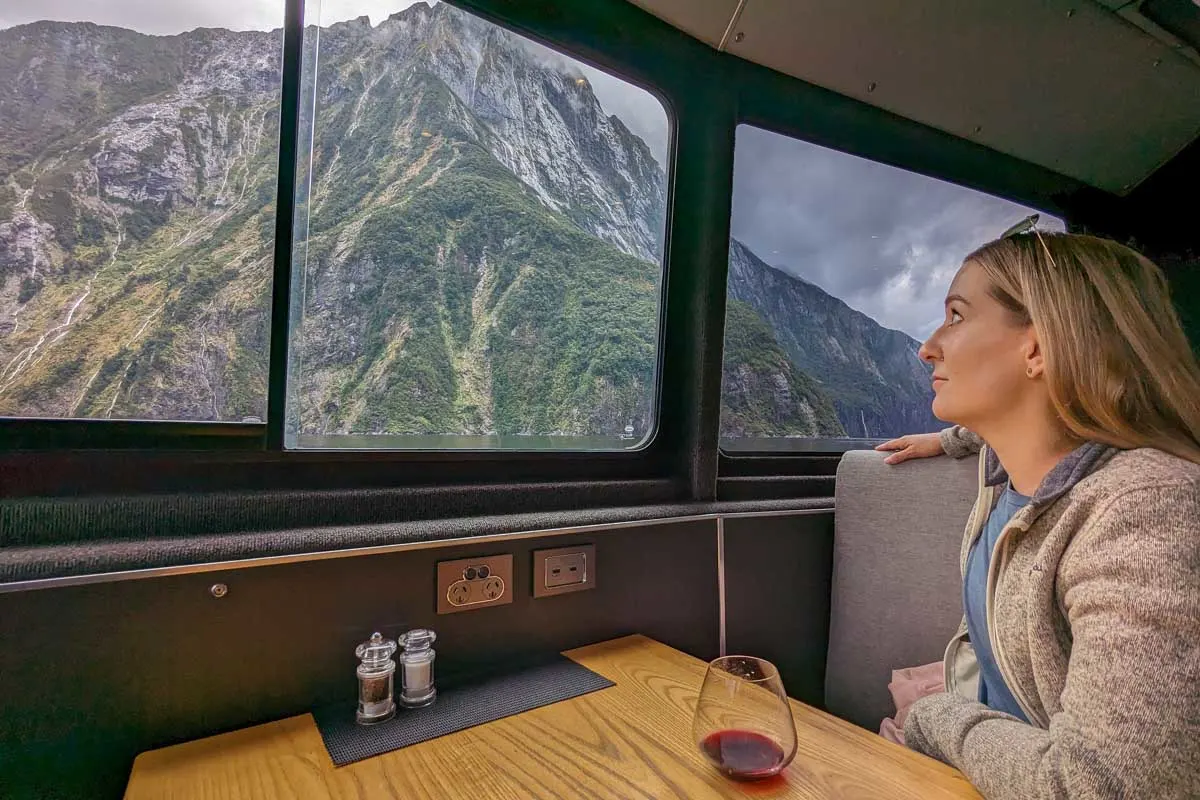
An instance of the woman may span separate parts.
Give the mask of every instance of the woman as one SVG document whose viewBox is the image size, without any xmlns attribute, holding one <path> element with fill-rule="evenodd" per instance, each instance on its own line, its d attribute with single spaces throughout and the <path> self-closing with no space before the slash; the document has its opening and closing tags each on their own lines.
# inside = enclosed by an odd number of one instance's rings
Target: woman
<svg viewBox="0 0 1200 800">
<path fill-rule="evenodd" d="M 968 256 L 947 294 L 945 321 L 918 352 L 933 367 L 934 415 L 956 425 L 938 434 L 908 436 L 885 443 L 889 464 L 944 453 L 957 458 L 980 453 L 980 491 L 966 528 L 962 551 L 965 617 L 944 658 L 945 690 L 914 702 L 903 725 L 907 745 L 959 768 L 989 798 L 1200 798 L 1200 370 L 1170 302 L 1165 277 L 1151 262 L 1124 246 L 1094 237 L 1033 232 L 996 240 Z"/>
</svg>

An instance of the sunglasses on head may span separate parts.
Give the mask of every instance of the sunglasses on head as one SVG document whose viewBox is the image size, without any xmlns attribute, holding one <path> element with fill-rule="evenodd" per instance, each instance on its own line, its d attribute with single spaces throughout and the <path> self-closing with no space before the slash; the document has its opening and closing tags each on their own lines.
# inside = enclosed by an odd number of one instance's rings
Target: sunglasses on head
<svg viewBox="0 0 1200 800">
<path fill-rule="evenodd" d="M 1037 223 L 1040 218 L 1040 214 L 1034 213 L 1023 219 L 1006 230 L 998 239 L 1005 239 L 1031 232 L 1035 234 L 1051 265 L 1055 267 L 1055 261 L 1040 231 L 1037 227 Z"/>
</svg>

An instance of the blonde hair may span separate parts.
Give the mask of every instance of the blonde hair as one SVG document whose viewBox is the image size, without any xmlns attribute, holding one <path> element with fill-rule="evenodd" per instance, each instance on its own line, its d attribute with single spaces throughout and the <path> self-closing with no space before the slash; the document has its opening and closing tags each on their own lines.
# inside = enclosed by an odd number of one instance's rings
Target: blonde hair
<svg viewBox="0 0 1200 800">
<path fill-rule="evenodd" d="M 966 257 L 980 266 L 991 281 L 991 295 L 1023 323 L 1034 327 L 1045 361 L 1045 374 L 1053 406 L 1069 433 L 1081 440 L 1099 441 L 1124 449 L 1152 447 L 1200 464 L 1200 368 L 1174 309 L 1164 273 L 1149 259 L 1116 242 L 1091 236 L 1033 232 L 1006 237 L 987 244 Z"/>
</svg>

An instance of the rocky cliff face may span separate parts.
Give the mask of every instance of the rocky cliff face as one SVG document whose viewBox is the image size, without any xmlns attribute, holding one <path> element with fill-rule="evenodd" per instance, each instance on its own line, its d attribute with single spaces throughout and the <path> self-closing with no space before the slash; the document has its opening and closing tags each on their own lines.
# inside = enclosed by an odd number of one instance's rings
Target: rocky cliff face
<svg viewBox="0 0 1200 800">
<path fill-rule="evenodd" d="M 263 414 L 267 289 L 270 270 L 272 205 L 277 147 L 278 34 L 199 30 L 176 37 L 154 37 L 94 25 L 43 22 L 0 31 L 0 137 L 6 154 L 0 180 L 0 413 L 233 420 Z"/>
<path fill-rule="evenodd" d="M 297 433 L 502 434 L 621 435 L 629 425 L 639 437 L 650 429 L 665 179 L 646 146 L 615 118 L 605 117 L 584 76 L 526 42 L 444 5 L 413 7 L 373 29 L 361 19 L 320 32 L 325 63 L 312 90 L 317 98 L 305 258 L 307 289 L 297 344 L 301 389 L 291 422 Z"/>
<path fill-rule="evenodd" d="M 318 80 L 318 121 L 336 116 L 347 99 L 353 99 L 348 128 L 317 135 L 318 147 L 343 145 L 346 137 L 371 129 L 360 127 L 371 106 L 396 104 L 419 111 L 416 117 L 393 114 L 394 132 L 405 134 L 406 124 L 424 123 L 416 97 L 447 90 L 452 98 L 438 99 L 461 127 L 455 133 L 486 151 L 534 193 L 545 206 L 568 217 L 586 231 L 613 244 L 626 253 L 653 260 L 660 259 L 665 205 L 665 177 L 646 145 L 616 117 L 606 115 L 583 74 L 561 56 L 443 3 L 433 8 L 418 3 L 372 29 L 365 17 L 320 31 L 321 67 Z M 325 181 L 340 177 L 334 164 Z"/>
</svg>

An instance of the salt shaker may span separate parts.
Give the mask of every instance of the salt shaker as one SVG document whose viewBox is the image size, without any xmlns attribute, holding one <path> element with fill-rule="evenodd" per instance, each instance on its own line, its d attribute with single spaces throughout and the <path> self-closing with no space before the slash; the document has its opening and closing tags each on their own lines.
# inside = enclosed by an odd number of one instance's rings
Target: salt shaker
<svg viewBox="0 0 1200 800">
<path fill-rule="evenodd" d="M 362 660 L 356 671 L 359 683 L 359 698 L 356 720 L 359 724 L 373 724 L 393 718 L 396 708 L 393 696 L 393 682 L 397 664 L 391 659 L 397 648 L 397 642 L 382 637 L 379 632 L 374 632 L 368 641 L 357 646 L 354 654 Z"/>
<path fill-rule="evenodd" d="M 410 708 L 422 707 L 432 704 L 436 698 L 433 667 L 436 653 L 431 647 L 436 638 L 434 631 L 426 629 L 414 629 L 400 636 L 397 641 L 404 650 L 398 657 L 402 670 L 402 688 L 399 701 L 403 706 Z"/>
</svg>

